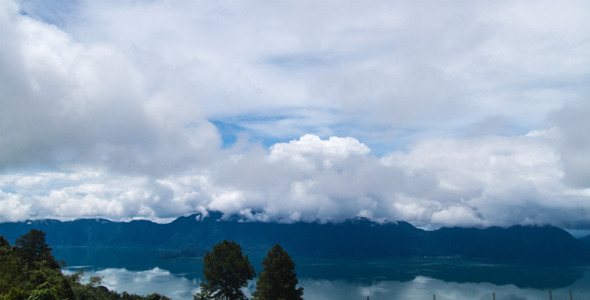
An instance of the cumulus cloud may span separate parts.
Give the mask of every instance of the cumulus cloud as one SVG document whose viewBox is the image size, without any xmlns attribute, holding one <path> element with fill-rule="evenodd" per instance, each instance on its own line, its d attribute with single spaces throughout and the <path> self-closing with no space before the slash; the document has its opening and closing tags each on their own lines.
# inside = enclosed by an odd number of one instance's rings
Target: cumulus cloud
<svg viewBox="0 0 590 300">
<path fill-rule="evenodd" d="M 334 162 L 345 160 L 351 155 L 365 155 L 371 152 L 369 148 L 354 138 L 346 138 L 330 137 L 328 141 L 323 141 L 317 136 L 308 134 L 295 141 L 292 141 L 287 144 L 281 143 L 273 145 L 270 149 L 269 159 L 271 162 L 288 161 L 301 167 L 315 170 L 319 167 L 331 167 Z M 316 161 L 318 158 L 322 161 L 319 163 Z"/>
<path fill-rule="evenodd" d="M 119 219 L 143 217 L 163 221 L 188 212 L 222 211 L 226 217 L 237 215 L 250 220 L 287 222 L 304 221 L 339 222 L 352 217 L 365 217 L 375 220 L 402 220 L 430 228 L 441 226 L 480 226 L 549 223 L 564 226 L 586 226 L 590 208 L 586 201 L 589 196 L 584 190 L 568 188 L 563 181 L 563 173 L 558 149 L 552 148 L 553 130 L 516 137 L 502 137 L 492 136 L 484 138 L 425 140 L 404 152 L 397 152 L 381 158 L 370 155 L 369 148 L 353 138 L 332 138 L 324 140 L 310 134 L 288 143 L 275 144 L 268 151 L 256 148 L 241 154 L 228 157 L 213 168 L 197 174 L 174 176 L 155 180 L 138 176 L 114 177 L 110 173 L 92 172 L 71 174 L 41 173 L 31 176 L 2 176 L 0 188 L 13 191 L 2 193 L 2 205 L 18 209 L 19 213 L 2 215 L 4 221 L 32 217 L 50 216 L 67 219 L 77 216 L 103 216 Z"/>
<path fill-rule="evenodd" d="M 198 110 L 192 111 L 190 107 L 178 107 L 173 95 L 151 92 L 144 84 L 143 75 L 127 58 L 108 45 L 98 45 L 86 46 L 75 41 L 60 29 L 17 13 L 17 7 L 11 1 L 3 1 L 2 29 L 3 45 L 0 55 L 0 88 L 3 92 L 0 131 L 0 168 L 19 167 L 53 167 L 77 163 L 94 164 L 126 172 L 158 173 L 180 168 L 189 161 L 203 161 L 203 157 L 210 158 L 208 151 L 209 146 L 219 144 L 220 140 L 215 128 L 203 118 Z"/>
<path fill-rule="evenodd" d="M 564 183 L 559 151 L 554 147 L 555 131 L 549 130 L 516 137 L 493 136 L 461 139 L 437 139 L 425 140 L 413 146 L 406 152 L 397 152 L 382 158 L 370 156 L 367 151 L 360 151 L 335 163 L 326 163 L 324 156 L 327 148 L 341 145 L 337 139 L 321 140 L 316 137 L 304 136 L 299 140 L 273 146 L 268 154 L 262 153 L 257 160 L 245 155 L 235 161 L 227 172 L 221 172 L 215 183 L 242 192 L 246 200 L 241 202 L 243 207 L 260 212 L 263 218 L 294 220 L 342 220 L 351 216 L 363 216 L 375 219 L 404 220 L 423 226 L 534 224 L 556 223 L 555 217 L 562 226 L 568 222 L 582 224 L 589 213 L 589 206 L 581 203 Z M 275 159 L 264 160 L 265 155 L 269 158 L 274 158 L 280 148 L 289 164 L 281 164 Z M 349 152 L 357 149 L 358 141 L 348 144 Z M 248 172 L 266 175 L 248 178 Z M 240 170 L 234 177 L 228 173 Z M 255 160 L 256 168 L 249 164 Z"/>
<path fill-rule="evenodd" d="M 338 221 L 357 216 L 379 220 L 404 220 L 423 227 L 552 223 L 570 228 L 588 228 L 589 201 L 588 152 L 588 53 L 590 49 L 587 17 L 590 5 L 578 2 L 565 5 L 543 0 L 534 6 L 519 1 L 457 4 L 407 1 L 265 3 L 255 0 L 238 3 L 221 1 L 76 1 L 71 4 L 0 0 L 0 222 L 49 217 L 62 219 L 101 217 L 123 220 L 142 218 L 164 221 L 181 215 L 212 210 L 253 220 L 289 222 L 300 221 Z M 234 129 L 233 143 L 218 123 Z"/>
</svg>

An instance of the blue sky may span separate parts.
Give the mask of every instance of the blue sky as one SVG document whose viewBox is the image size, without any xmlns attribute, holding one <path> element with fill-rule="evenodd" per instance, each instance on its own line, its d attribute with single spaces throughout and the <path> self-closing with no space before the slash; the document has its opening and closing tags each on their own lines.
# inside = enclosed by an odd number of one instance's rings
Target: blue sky
<svg viewBox="0 0 590 300">
<path fill-rule="evenodd" d="M 590 120 L 590 56 L 590 5 L 584 2 L 470 1 L 237 1 L 66 1 L 0 0 L 0 102 L 0 222 L 44 218 L 68 219 L 101 217 L 115 220 L 148 219 L 163 222 L 182 215 L 215 210 L 253 220 L 286 222 L 303 221 L 337 221 L 360 216 L 377 220 L 404 220 L 421 227 L 547 224 L 582 230 L 590 228 Z"/>
</svg>

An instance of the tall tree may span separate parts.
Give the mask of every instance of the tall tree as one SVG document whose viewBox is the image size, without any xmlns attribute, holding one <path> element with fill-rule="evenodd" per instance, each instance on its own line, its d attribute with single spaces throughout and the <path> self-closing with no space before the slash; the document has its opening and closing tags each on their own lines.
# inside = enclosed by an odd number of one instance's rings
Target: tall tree
<svg viewBox="0 0 590 300">
<path fill-rule="evenodd" d="M 0 235 L 0 247 L 9 247 L 10 245 L 8 241 L 8 240 L 5 239 L 3 235 Z"/>
<path fill-rule="evenodd" d="M 17 247 L 16 250 L 21 259 L 22 259 L 29 268 L 37 268 L 33 263 L 38 263 L 44 266 L 54 269 L 60 269 L 60 266 L 51 253 L 52 248 L 46 243 L 45 234 L 42 230 L 31 229 L 30 232 L 17 238 L 15 243 Z"/>
<path fill-rule="evenodd" d="M 201 288 L 201 293 L 195 295 L 195 299 L 220 299 L 233 300 L 248 299 L 240 289 L 247 286 L 247 281 L 253 279 L 255 275 L 254 268 L 250 263 L 247 255 L 243 255 L 240 245 L 234 242 L 225 240 L 214 246 L 212 250 L 205 255 L 203 261 L 203 274 L 206 281 L 200 284 Z"/>
<path fill-rule="evenodd" d="M 293 261 L 287 252 L 283 250 L 281 246 L 277 244 L 271 248 L 262 262 L 263 266 L 263 271 L 259 274 L 259 278 L 256 285 L 256 289 L 253 295 L 254 299 L 261 300 L 298 300 L 302 299 L 303 291 L 303 287 L 297 287 L 298 280 L 294 271 L 295 265 Z"/>
</svg>

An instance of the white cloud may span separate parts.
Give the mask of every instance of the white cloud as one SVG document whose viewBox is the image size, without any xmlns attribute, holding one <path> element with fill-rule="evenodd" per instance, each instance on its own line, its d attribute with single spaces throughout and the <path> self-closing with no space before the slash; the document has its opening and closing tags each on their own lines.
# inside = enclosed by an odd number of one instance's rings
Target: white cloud
<svg viewBox="0 0 590 300">
<path fill-rule="evenodd" d="M 162 220 L 211 208 L 253 219 L 286 221 L 339 220 L 355 216 L 410 221 L 419 226 L 550 223 L 573 227 L 589 226 L 588 128 L 589 31 L 584 31 L 590 6 L 583 2 L 560 3 L 542 1 L 533 6 L 523 1 L 454 3 L 402 1 L 342 2 L 304 2 L 114 1 L 81 0 L 72 5 L 42 4 L 35 1 L 0 0 L 0 190 L 0 218 L 5 221 L 47 217 L 68 218 L 101 216 L 116 219 L 148 218 Z M 224 135 L 209 120 L 224 122 L 239 129 L 237 144 L 222 149 Z"/>
<path fill-rule="evenodd" d="M 562 182 L 561 163 L 555 149 L 551 148 L 552 134 L 536 133 L 518 137 L 493 137 L 458 140 L 425 140 L 411 148 L 407 153 L 398 152 L 381 159 L 371 156 L 368 148 L 353 138 L 324 140 L 309 135 L 289 143 L 277 144 L 267 152 L 256 149 L 228 158 L 213 168 L 200 174 L 175 176 L 153 180 L 147 177 L 115 176 L 105 171 L 81 172 L 76 175 L 42 173 L 26 176 L 2 176 L 0 189 L 19 191 L 14 193 L 4 192 L 1 203 L 8 207 L 19 208 L 19 214 L 4 213 L 1 218 L 8 220 L 47 216 L 65 219 L 80 217 L 104 217 L 116 219 L 145 218 L 163 221 L 190 212 L 213 210 L 254 220 L 290 222 L 297 221 L 340 221 L 357 215 L 377 220 L 405 220 L 419 226 L 433 227 L 454 225 L 477 226 L 550 223 L 565 226 L 586 226 L 590 208 L 586 191 L 573 189 Z M 43 183 L 43 188 L 34 188 L 39 182 Z"/>
<path fill-rule="evenodd" d="M 220 142 L 216 129 L 204 119 L 198 108 L 172 93 L 159 92 L 155 86 L 146 86 L 146 78 L 132 61 L 113 46 L 105 44 L 84 45 L 74 40 L 66 33 L 55 27 L 16 13 L 14 5 L 8 1 L 4 1 L 2 22 L 4 47 L 0 54 L 0 63 L 2 67 L 0 88 L 3 92 L 3 109 L 0 116 L 4 121 L 0 125 L 0 167 L 74 167 L 78 164 L 88 164 L 111 168 L 117 171 L 162 174 L 192 166 L 196 162 L 202 163 L 210 160 L 215 154 L 211 152 Z"/>
<path fill-rule="evenodd" d="M 452 136 L 463 131 L 464 127 L 491 116 L 506 116 L 515 125 L 531 130 L 542 125 L 546 114 L 580 92 L 580 86 L 564 86 L 564 82 L 575 82 L 586 76 L 588 32 L 577 30 L 588 24 L 583 14 L 589 10 L 588 4 L 564 5 L 546 1 L 532 7 L 522 2 L 468 3 L 454 4 L 377 1 L 362 5 L 353 1 L 337 2 L 304 2 L 273 4 L 254 1 L 243 3 L 192 1 L 159 2 L 149 1 L 82 1 L 76 14 L 85 22 L 75 21 L 66 30 L 84 43 L 109 42 L 128 55 L 144 71 L 147 83 L 192 100 L 210 118 L 236 121 L 253 131 L 288 140 L 319 129 L 328 135 L 348 136 L 349 132 L 339 132 L 338 127 L 355 122 L 348 130 L 364 127 L 353 135 L 365 139 L 369 137 L 386 140 L 417 127 L 431 136 L 445 133 Z M 233 117 L 253 114 L 281 117 L 281 125 L 265 120 L 254 123 L 246 118 L 237 120 Z M 311 125 L 301 128 L 301 117 L 284 111 L 315 110 Z M 381 126 L 379 133 L 365 131 L 375 125 Z"/>
<path fill-rule="evenodd" d="M 382 159 L 387 165 L 397 166 L 408 172 L 414 172 L 419 170 L 433 172 L 438 180 L 438 186 L 441 190 L 436 196 L 443 209 L 433 216 L 432 222 L 447 225 L 454 217 L 456 222 L 480 223 L 480 225 L 552 222 L 540 214 L 552 210 L 555 215 L 567 215 L 571 213 L 568 208 L 560 209 L 566 187 L 562 184 L 563 174 L 559 154 L 553 145 L 554 139 L 551 131 L 517 137 L 502 137 L 492 136 L 460 140 L 454 139 L 425 140 L 411 147 L 408 153 L 396 153 Z M 587 213 L 589 207 L 585 206 L 578 207 Z"/>
<path fill-rule="evenodd" d="M 445 226 L 465 226 L 482 225 L 483 221 L 473 210 L 467 207 L 463 206 L 451 206 L 441 211 L 433 212 L 431 222 L 435 224 L 439 224 Z"/>
<path fill-rule="evenodd" d="M 31 204 L 25 202 L 21 196 L 10 193 L 5 193 L 0 188 L 0 211 L 4 212 L 0 216 L 0 222 L 9 222 L 22 221 L 30 217 L 34 210 Z"/>
<path fill-rule="evenodd" d="M 365 145 L 353 138 L 346 138 L 332 137 L 328 140 L 324 141 L 317 136 L 309 134 L 288 143 L 280 143 L 273 145 L 270 149 L 269 159 L 271 162 L 288 161 L 301 167 L 313 170 L 324 167 L 328 168 L 332 166 L 335 162 L 347 159 L 351 155 L 367 155 L 371 150 Z"/>
<path fill-rule="evenodd" d="M 410 147 L 408 153 L 397 152 L 382 159 L 387 165 L 396 165 L 407 170 L 413 170 L 420 169 L 435 172 L 440 180 L 439 186 L 448 190 L 477 190 L 481 188 L 499 186 L 506 180 L 510 182 L 529 181 L 541 187 L 550 182 L 559 182 L 563 176 L 560 166 L 559 155 L 551 145 L 553 141 L 551 137 L 537 136 L 503 137 L 493 136 L 465 139 L 434 139 L 424 140 Z"/>
</svg>

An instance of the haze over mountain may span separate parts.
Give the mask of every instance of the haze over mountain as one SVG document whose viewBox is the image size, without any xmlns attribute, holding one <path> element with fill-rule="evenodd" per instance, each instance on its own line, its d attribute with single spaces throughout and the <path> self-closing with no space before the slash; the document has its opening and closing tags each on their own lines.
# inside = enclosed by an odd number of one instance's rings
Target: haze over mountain
<svg viewBox="0 0 590 300">
<path fill-rule="evenodd" d="M 247 251 L 265 252 L 277 242 L 291 253 L 304 256 L 338 258 L 432 257 L 460 257 L 470 259 L 480 259 L 496 262 L 590 262 L 590 247 L 559 228 L 548 226 L 514 226 L 507 228 L 492 227 L 484 229 L 466 228 L 443 228 L 432 231 L 421 230 L 405 222 L 377 224 L 361 217 L 341 223 L 302 223 L 286 224 L 255 222 L 246 222 L 239 220 L 221 220 L 222 214 L 215 213 L 206 218 L 196 215 L 179 218 L 169 224 L 159 224 L 148 221 L 116 222 L 99 219 L 83 219 L 66 222 L 47 220 L 7 223 L 0 224 L 0 233 L 11 240 L 33 228 L 40 229 L 46 232 L 48 242 L 55 247 L 121 247 L 141 249 L 157 249 L 169 251 L 192 249 L 201 254 L 225 238 L 237 242 Z"/>
</svg>

